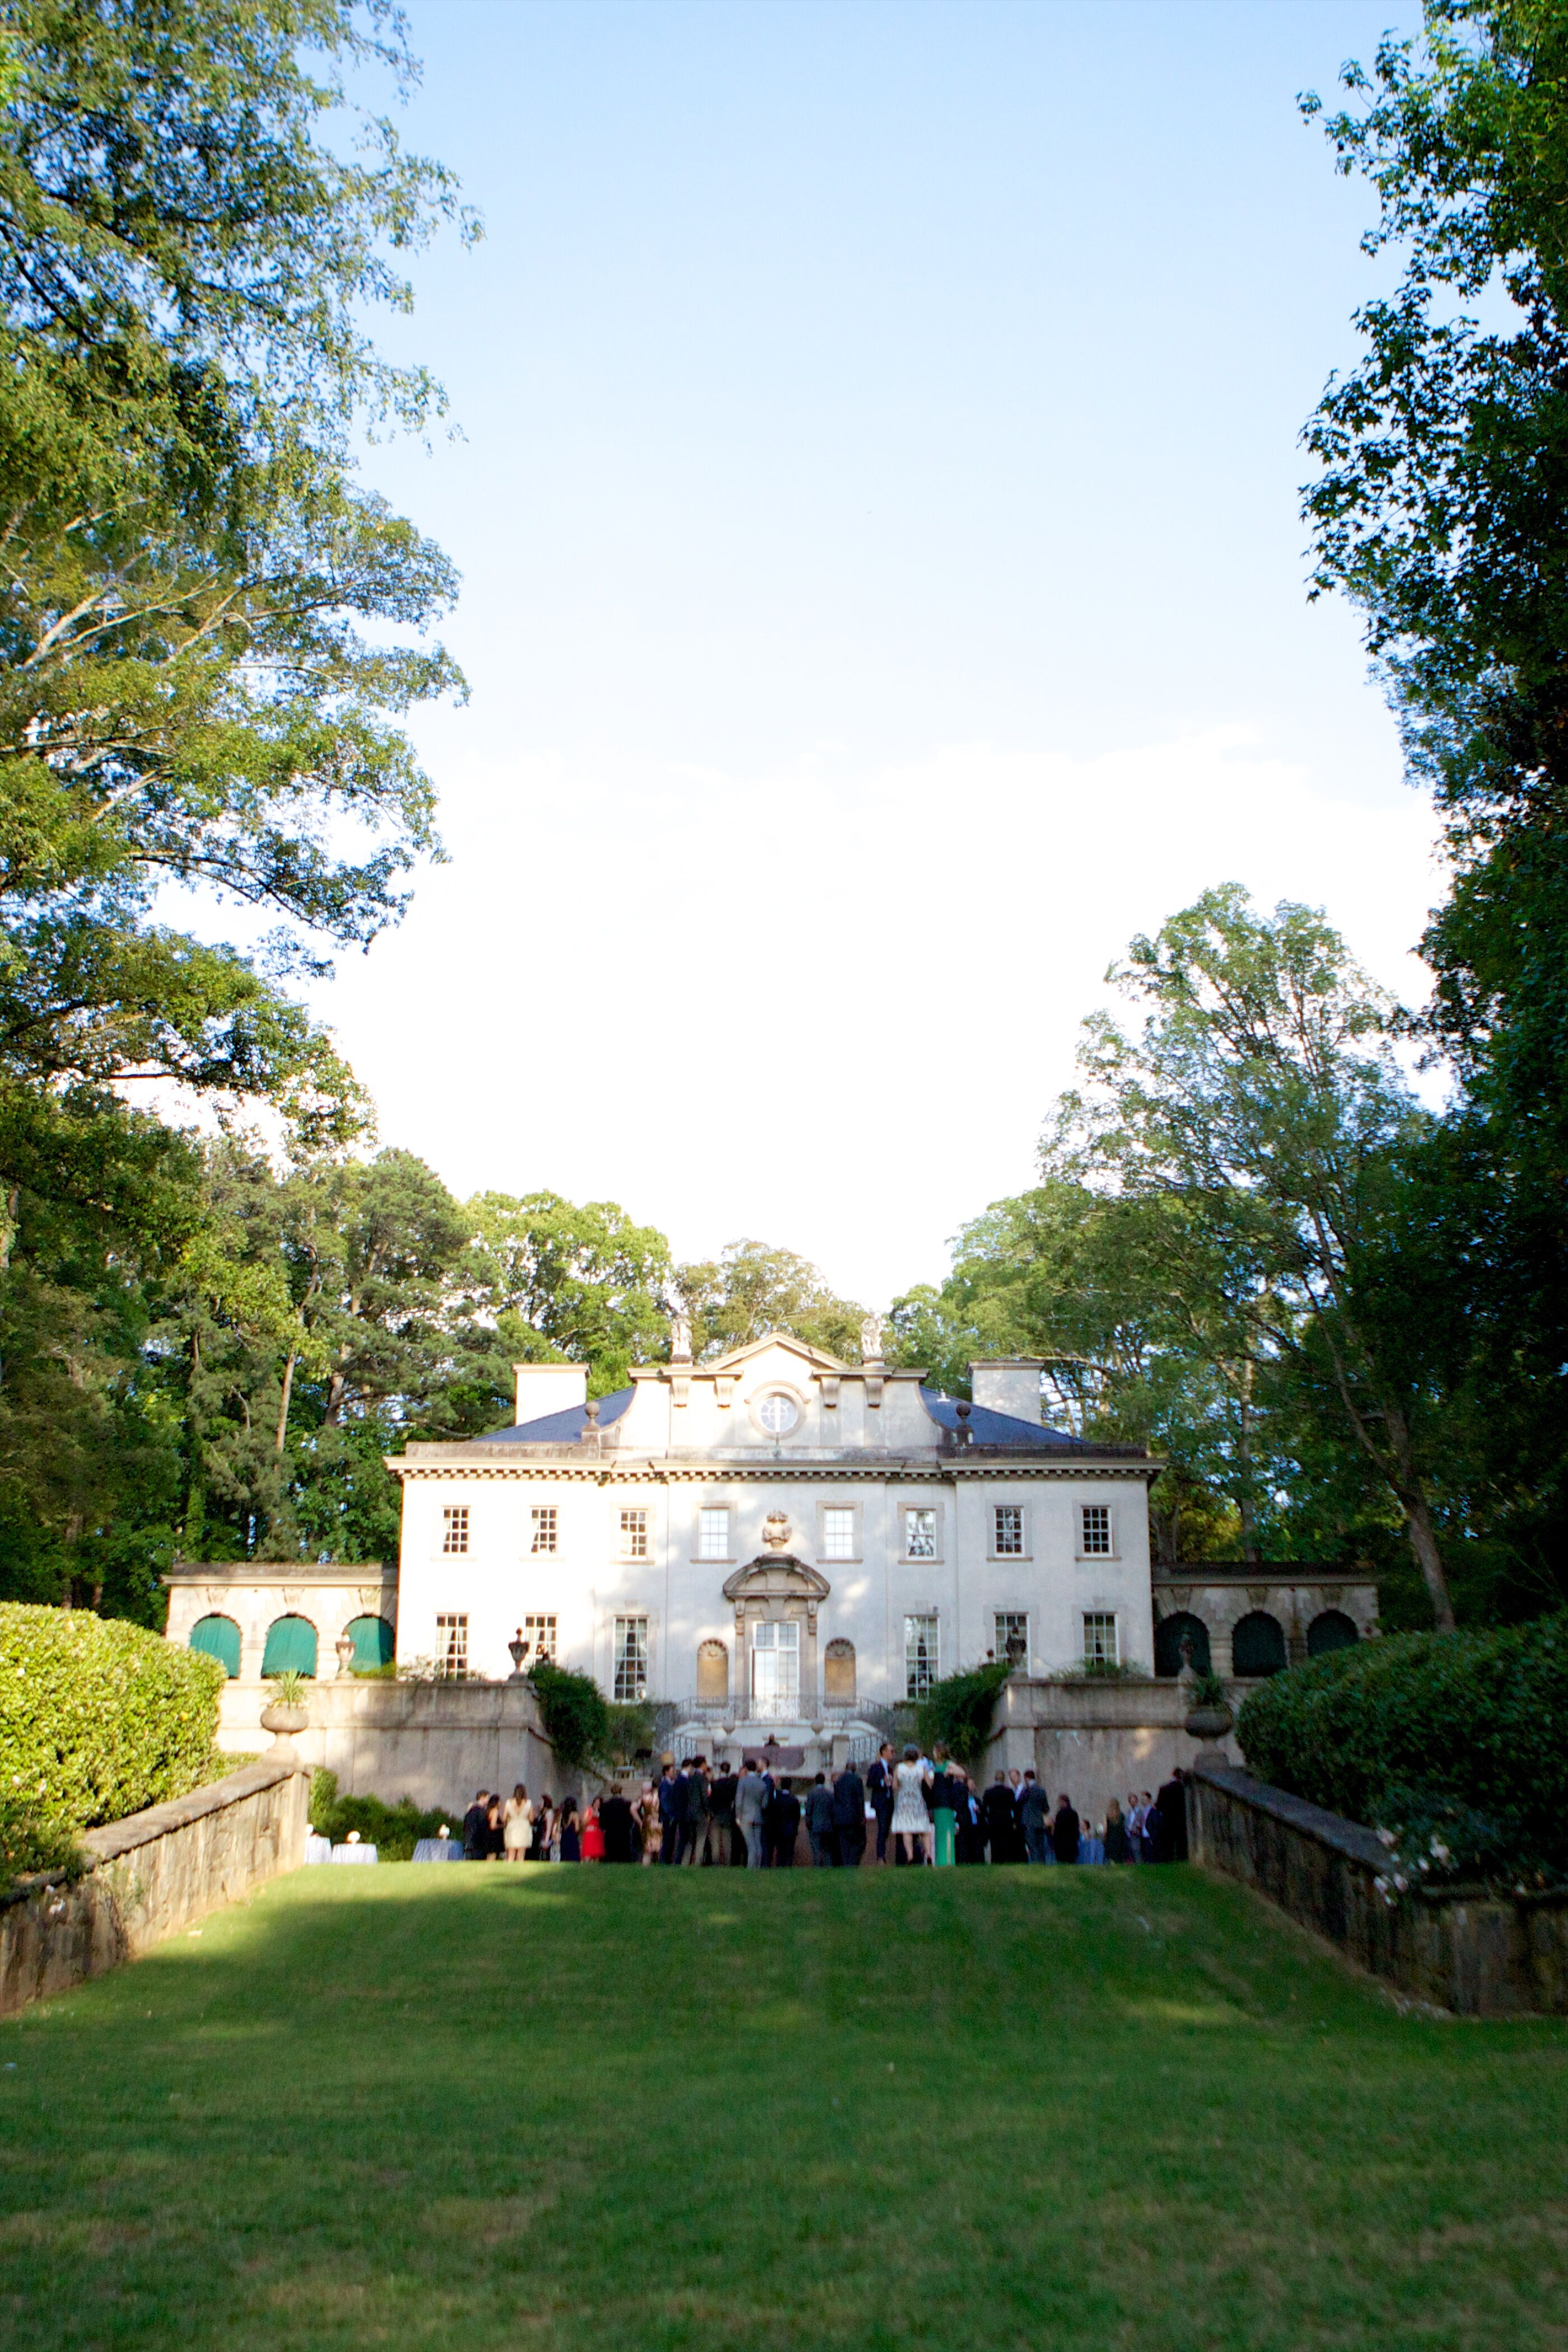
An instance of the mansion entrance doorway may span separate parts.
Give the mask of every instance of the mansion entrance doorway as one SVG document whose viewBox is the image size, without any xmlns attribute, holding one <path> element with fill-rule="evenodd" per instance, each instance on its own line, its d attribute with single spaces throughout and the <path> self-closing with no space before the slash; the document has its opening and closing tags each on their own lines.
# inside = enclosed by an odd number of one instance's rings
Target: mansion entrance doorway
<svg viewBox="0 0 1568 2352">
<path fill-rule="evenodd" d="M 781 1620 L 753 1620 L 751 1628 L 751 1697 L 757 1708 L 758 1720 L 773 1719 L 798 1707 L 800 1697 L 801 1625 L 798 1618 Z"/>
</svg>

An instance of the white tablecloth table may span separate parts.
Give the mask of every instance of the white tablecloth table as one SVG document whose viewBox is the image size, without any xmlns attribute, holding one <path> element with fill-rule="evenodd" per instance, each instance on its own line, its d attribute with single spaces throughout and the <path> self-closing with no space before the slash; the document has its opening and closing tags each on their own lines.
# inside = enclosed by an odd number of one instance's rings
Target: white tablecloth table
<svg viewBox="0 0 1568 2352">
<path fill-rule="evenodd" d="M 430 1838 L 422 1838 L 416 1842 L 412 1859 L 416 1863 L 462 1861 L 463 1848 L 460 1840 Z"/>
<path fill-rule="evenodd" d="M 378 1849 L 374 1844 L 363 1842 L 355 1844 L 340 1843 L 331 1847 L 331 1859 L 333 1864 L 375 1864 L 378 1860 Z"/>
<path fill-rule="evenodd" d="M 303 1861 L 307 1864 L 331 1864 L 332 1857 L 332 1848 L 331 1839 L 312 1833 L 306 1837 Z"/>
</svg>

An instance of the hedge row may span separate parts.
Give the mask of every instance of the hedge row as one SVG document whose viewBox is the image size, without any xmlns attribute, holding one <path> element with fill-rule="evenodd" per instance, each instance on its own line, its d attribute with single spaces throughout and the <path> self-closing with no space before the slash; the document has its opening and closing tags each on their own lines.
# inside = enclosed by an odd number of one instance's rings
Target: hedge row
<svg viewBox="0 0 1568 2352">
<path fill-rule="evenodd" d="M 1358 1822 L 1382 1824 L 1408 1813 L 1413 1792 L 1485 1816 L 1505 1832 L 1521 1861 L 1568 1870 L 1568 1611 L 1526 1625 L 1485 1632 L 1395 1636 L 1338 1652 L 1278 1676 L 1247 1698 L 1237 1730 L 1248 1767 L 1261 1779 Z"/>
<path fill-rule="evenodd" d="M 123 1818 L 152 1804 L 185 1794 L 208 1776 L 225 1674 L 222 1664 L 128 1622 L 49 1607 L 0 1602 L 0 1807 L 9 1818 L 27 1817 L 42 1829 L 74 1830 Z"/>
</svg>

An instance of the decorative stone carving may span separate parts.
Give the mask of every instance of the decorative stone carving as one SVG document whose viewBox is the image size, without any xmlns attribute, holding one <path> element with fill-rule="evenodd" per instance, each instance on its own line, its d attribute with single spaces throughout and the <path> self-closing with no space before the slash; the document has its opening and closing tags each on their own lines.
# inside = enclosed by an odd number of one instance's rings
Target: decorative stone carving
<svg viewBox="0 0 1568 2352">
<path fill-rule="evenodd" d="M 861 1353 L 863 1361 L 880 1363 L 883 1356 L 884 1318 L 876 1313 L 864 1318 L 861 1328 Z"/>
<path fill-rule="evenodd" d="M 671 1362 L 690 1362 L 692 1359 L 691 1332 L 690 1319 L 684 1312 L 677 1312 L 671 1318 Z"/>
<path fill-rule="evenodd" d="M 763 1538 L 765 1549 L 776 1552 L 782 1552 L 787 1549 L 792 1534 L 792 1524 L 786 1514 L 780 1510 L 774 1510 L 769 1514 L 764 1523 Z"/>
<path fill-rule="evenodd" d="M 833 1410 L 838 1407 L 840 1384 L 838 1377 L 830 1375 L 823 1375 L 819 1381 L 824 1409 Z"/>
<path fill-rule="evenodd" d="M 715 1380 L 715 1398 L 718 1410 L 728 1411 L 731 1406 L 736 1382 L 735 1375 L 731 1374 L 721 1374 Z"/>
</svg>

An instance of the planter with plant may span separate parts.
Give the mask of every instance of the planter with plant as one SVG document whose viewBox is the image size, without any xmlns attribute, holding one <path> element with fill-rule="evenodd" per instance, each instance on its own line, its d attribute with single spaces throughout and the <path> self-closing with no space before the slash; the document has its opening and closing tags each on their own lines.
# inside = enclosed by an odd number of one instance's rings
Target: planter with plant
<svg viewBox="0 0 1568 2352">
<path fill-rule="evenodd" d="M 1192 1703 L 1184 1726 L 1190 1736 L 1206 1745 L 1218 1745 L 1234 1727 L 1234 1716 L 1228 1704 L 1223 1682 L 1218 1675 L 1211 1672 L 1196 1674 L 1190 1694 Z"/>
<path fill-rule="evenodd" d="M 303 1731 L 309 1725 L 307 1678 L 298 1671 L 291 1669 L 268 1678 L 271 1697 L 262 1710 L 260 1720 L 264 1728 L 281 1738 Z"/>
</svg>

